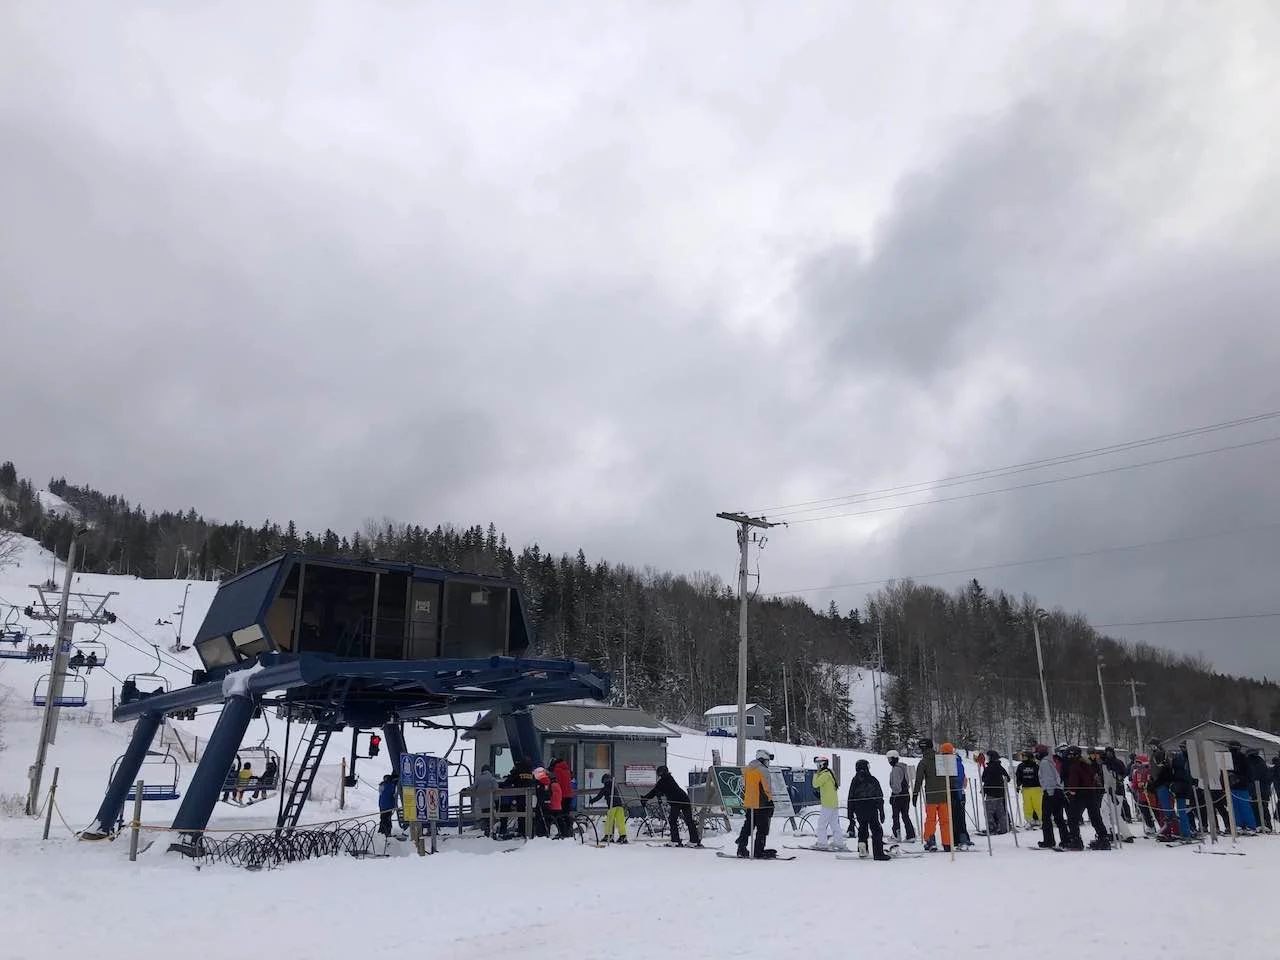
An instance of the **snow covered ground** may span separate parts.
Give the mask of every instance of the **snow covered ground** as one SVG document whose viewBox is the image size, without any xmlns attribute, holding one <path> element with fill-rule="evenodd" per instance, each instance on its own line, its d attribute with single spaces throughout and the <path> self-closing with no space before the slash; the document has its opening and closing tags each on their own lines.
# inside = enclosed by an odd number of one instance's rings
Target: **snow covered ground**
<svg viewBox="0 0 1280 960">
<path fill-rule="evenodd" d="M 100 801 L 113 760 L 123 751 L 129 730 L 108 720 L 112 691 L 126 674 L 155 668 L 154 642 L 163 652 L 161 671 L 177 685 L 196 662 L 193 652 L 170 653 L 175 627 L 154 622 L 173 619 L 187 583 L 84 575 L 77 589 L 120 592 L 110 606 L 121 619 L 103 635 L 111 646 L 107 668 L 88 677 L 91 709 L 66 711 L 49 763 L 61 767 L 58 810 L 50 841 L 40 841 L 41 823 L 13 810 L 34 753 L 39 712 L 30 705 L 31 687 L 49 665 L 0 660 L 0 860 L 4 902 L 0 958 L 162 958 L 267 951 L 289 957 L 389 957 L 417 953 L 435 958 L 466 958 L 515 952 L 526 958 L 774 957 L 793 954 L 978 957 L 1027 954 L 1041 960 L 1074 960 L 1123 952 L 1153 953 L 1164 960 L 1199 959 L 1226 950 L 1268 956 L 1266 920 L 1280 869 L 1280 839 L 1263 836 L 1239 841 L 1240 856 L 1210 856 L 1142 841 L 1113 852 L 1055 853 L 1034 850 L 1035 833 L 995 838 L 989 858 L 984 837 L 953 862 L 941 854 L 884 863 L 838 860 L 826 854 L 796 850 L 793 862 L 761 863 L 721 860 L 711 851 L 663 849 L 640 844 L 602 849 L 541 839 L 508 854 L 482 854 L 446 841 L 439 856 L 316 860 L 254 873 L 221 864 L 197 869 L 156 844 L 130 864 L 126 842 L 80 843 L 70 833 L 89 822 Z M 669 744 L 669 764 L 677 777 L 711 764 L 713 749 L 732 759 L 735 741 L 685 731 Z M 20 567 L 0 572 L 0 600 L 25 606 L 49 572 L 50 558 L 31 545 Z M 271 824 L 273 804 L 241 809 L 220 803 L 210 827 L 225 829 Z M 189 594 L 184 635 L 190 642 L 216 586 L 195 582 Z M 827 750 L 768 743 L 780 764 L 801 766 Z M 213 728 L 215 710 L 176 725 L 189 749 Z M 443 752 L 451 734 L 410 730 L 410 749 Z M 282 746 L 283 723 L 255 721 L 249 736 Z M 144 821 L 167 827 L 178 803 L 147 803 Z M 371 787 L 349 791 L 347 814 L 375 809 Z M 310 805 L 305 820 L 341 815 L 330 798 Z M 386 767 L 382 759 L 362 762 L 361 775 L 370 784 Z M 811 842 L 783 834 L 775 820 L 775 847 Z M 846 784 L 859 753 L 840 751 Z M 339 736 L 331 743 L 334 764 L 349 742 Z M 873 756 L 871 769 L 884 780 L 888 764 Z M 195 767 L 182 763 L 184 786 Z"/>
</svg>

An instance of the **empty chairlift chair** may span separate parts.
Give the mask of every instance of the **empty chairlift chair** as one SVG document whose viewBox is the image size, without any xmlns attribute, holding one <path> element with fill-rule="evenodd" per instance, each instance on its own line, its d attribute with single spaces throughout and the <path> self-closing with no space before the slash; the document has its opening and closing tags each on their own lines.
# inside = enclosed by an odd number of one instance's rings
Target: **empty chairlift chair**
<svg viewBox="0 0 1280 960">
<path fill-rule="evenodd" d="M 3 624 L 0 628 L 0 659 L 20 659 L 25 660 L 30 657 L 29 650 L 30 639 L 17 620 L 18 608 L 12 607 Z"/>
<path fill-rule="evenodd" d="M 137 777 L 143 783 L 141 800 L 146 801 L 163 801 L 180 799 L 179 780 L 181 767 L 176 758 L 167 749 L 163 752 L 149 751 L 143 761 Z M 109 783 L 113 781 L 120 764 L 124 760 L 123 756 L 116 760 L 112 767 Z M 137 797 L 136 781 L 129 789 L 125 799 L 134 801 Z"/>
<path fill-rule="evenodd" d="M 74 674 L 68 674 L 64 679 L 63 688 L 60 696 L 55 699 L 54 706 L 72 708 L 85 707 L 87 703 L 87 684 L 85 679 Z M 47 706 L 52 675 L 47 673 L 37 681 L 33 692 L 32 705 L 39 707 Z"/>
</svg>

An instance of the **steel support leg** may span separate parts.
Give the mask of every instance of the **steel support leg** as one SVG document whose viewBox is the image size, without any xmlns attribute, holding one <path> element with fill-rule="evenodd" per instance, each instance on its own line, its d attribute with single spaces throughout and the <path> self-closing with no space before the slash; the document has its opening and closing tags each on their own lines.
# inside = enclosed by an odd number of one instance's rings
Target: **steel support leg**
<svg viewBox="0 0 1280 960">
<path fill-rule="evenodd" d="M 253 698 L 241 695 L 228 698 L 173 822 L 172 829 L 189 832 L 188 842 L 194 842 L 206 827 L 255 710 L 256 704 Z"/>
<path fill-rule="evenodd" d="M 136 720 L 130 743 L 115 772 L 93 823 L 81 835 L 87 839 L 96 839 L 110 835 L 121 818 L 127 794 L 134 785 L 143 762 L 163 721 L 163 714 L 143 714 Z"/>
<path fill-rule="evenodd" d="M 533 770 L 542 765 L 542 759 L 537 732 L 530 713 L 526 708 L 503 714 L 503 719 L 508 741 L 512 751 L 514 761 L 525 760 Z"/>
</svg>

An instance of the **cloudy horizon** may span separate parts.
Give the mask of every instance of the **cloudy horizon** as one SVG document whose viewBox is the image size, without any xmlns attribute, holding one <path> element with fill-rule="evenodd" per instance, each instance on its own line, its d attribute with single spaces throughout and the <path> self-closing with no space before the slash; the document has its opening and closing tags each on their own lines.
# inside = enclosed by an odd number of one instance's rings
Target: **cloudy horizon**
<svg viewBox="0 0 1280 960">
<path fill-rule="evenodd" d="M 211 518 L 349 532 L 383 515 L 422 525 L 494 523 L 514 541 L 621 563 L 737 578 L 733 528 L 714 513 L 747 509 L 790 520 L 757 556 L 762 593 L 801 591 L 816 606 L 859 607 L 879 579 L 953 571 L 930 581 L 951 590 L 970 578 L 1111 624 L 1275 613 L 1280 422 L 1266 420 L 1083 461 L 953 486 L 931 482 L 1278 410 L 1280 214 L 1279 12 L 1269 3 L 1149 5 L 983 3 L 921 7 L 869 3 L 540 5 L 240 4 L 171 9 L 127 1 L 116 5 L 12 3 L 0 10 L 0 296 L 7 352 L 0 454 L 37 481 L 54 474 L 161 509 L 194 507 Z M 1222 671 L 1275 676 L 1277 617 L 1109 628 L 1108 634 L 1206 656 Z M 895 496 L 859 505 L 856 494 L 887 490 Z"/>
</svg>

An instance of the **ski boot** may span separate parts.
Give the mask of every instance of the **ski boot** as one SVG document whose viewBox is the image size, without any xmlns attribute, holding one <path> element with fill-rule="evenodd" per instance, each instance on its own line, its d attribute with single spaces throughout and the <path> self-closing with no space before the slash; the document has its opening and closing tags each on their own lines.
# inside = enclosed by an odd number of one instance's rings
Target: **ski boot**
<svg viewBox="0 0 1280 960">
<path fill-rule="evenodd" d="M 859 858 L 866 858 L 869 853 L 868 844 L 865 842 L 859 842 L 858 847 L 858 854 Z"/>
</svg>

